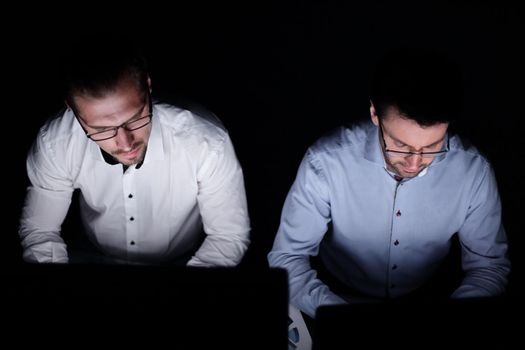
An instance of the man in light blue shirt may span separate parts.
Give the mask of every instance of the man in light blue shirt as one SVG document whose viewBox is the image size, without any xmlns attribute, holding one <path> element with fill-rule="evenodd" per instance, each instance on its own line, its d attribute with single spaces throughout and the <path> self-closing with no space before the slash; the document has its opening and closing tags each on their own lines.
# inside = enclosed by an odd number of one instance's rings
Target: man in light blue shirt
<svg viewBox="0 0 525 350">
<path fill-rule="evenodd" d="M 378 65 L 372 86 L 370 111 L 371 121 L 358 123 L 348 128 L 341 128 L 322 138 L 309 148 L 299 168 L 296 179 L 285 201 L 280 226 L 268 259 L 271 266 L 285 268 L 289 273 L 290 303 L 313 318 L 319 305 L 359 302 L 365 298 L 384 299 L 395 298 L 415 292 L 428 281 L 450 251 L 452 237 L 457 233 L 460 243 L 464 279 L 451 296 L 455 298 L 496 296 L 504 292 L 511 265 L 507 257 L 507 239 L 501 220 L 501 206 L 495 177 L 489 162 L 475 148 L 448 132 L 450 123 L 460 114 L 461 96 L 457 71 L 448 61 L 428 51 L 404 49 L 386 56 Z M 347 288 L 344 293 L 335 293 L 311 266 L 309 259 L 318 255 L 323 266 L 337 282 Z"/>
</svg>

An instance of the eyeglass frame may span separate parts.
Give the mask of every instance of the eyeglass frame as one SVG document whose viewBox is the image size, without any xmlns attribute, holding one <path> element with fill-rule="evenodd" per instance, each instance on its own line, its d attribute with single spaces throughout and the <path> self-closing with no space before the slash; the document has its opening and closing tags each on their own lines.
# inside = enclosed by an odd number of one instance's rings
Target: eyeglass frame
<svg viewBox="0 0 525 350">
<path fill-rule="evenodd" d="M 447 153 L 450 149 L 449 140 L 448 134 L 445 136 L 447 140 L 445 149 L 439 150 L 441 151 L 425 152 L 399 151 L 388 149 L 384 135 L 383 127 L 381 122 L 379 120 L 379 127 L 384 146 L 384 151 L 387 155 L 391 156 L 395 156 L 407 158 L 414 155 L 419 155 L 424 158 L 431 158 L 441 154 Z"/>
<path fill-rule="evenodd" d="M 146 104 L 148 104 L 149 110 L 149 114 L 136 119 L 126 121 L 119 126 L 111 127 L 105 130 L 92 133 L 88 133 L 84 126 L 80 123 L 82 127 L 86 133 L 86 137 L 94 141 L 103 141 L 111 139 L 118 135 L 118 129 L 122 128 L 127 131 L 133 131 L 138 130 L 150 124 L 152 120 L 153 114 L 153 110 L 151 96 L 149 91 L 147 95 L 148 102 L 142 107 L 141 112 L 143 111 Z M 139 120 L 145 119 L 148 118 L 150 119 L 144 124 L 138 127 L 132 129 L 126 128 L 127 124 L 135 122 Z M 113 136 L 100 139 L 93 139 L 93 135 L 101 134 L 109 131 L 113 131 L 114 135 Z M 77 113 L 72 109 L 74 116 L 89 126 L 83 118 Z"/>
</svg>

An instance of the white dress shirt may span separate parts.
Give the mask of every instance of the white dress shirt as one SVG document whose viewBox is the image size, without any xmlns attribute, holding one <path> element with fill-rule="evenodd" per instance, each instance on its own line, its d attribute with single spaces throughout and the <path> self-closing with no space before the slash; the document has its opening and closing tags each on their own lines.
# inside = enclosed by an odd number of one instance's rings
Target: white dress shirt
<svg viewBox="0 0 525 350">
<path fill-rule="evenodd" d="M 28 155 L 27 168 L 30 181 L 20 223 L 24 260 L 32 262 L 68 262 L 66 246 L 60 234 L 61 226 L 70 205 L 73 191 L 79 188 L 81 217 L 90 241 L 107 255 L 130 262 L 161 262 L 173 259 L 197 249 L 188 264 L 194 266 L 232 266 L 239 263 L 249 244 L 249 219 L 242 171 L 228 134 L 219 124 L 182 109 L 167 104 L 155 104 L 153 108 L 152 128 L 147 150 L 143 164 L 130 166 L 124 172 L 122 164 L 112 165 L 105 161 L 99 146 L 88 138 L 70 110 L 47 122 L 41 129 Z M 198 248 L 204 228 L 205 239 Z"/>
</svg>

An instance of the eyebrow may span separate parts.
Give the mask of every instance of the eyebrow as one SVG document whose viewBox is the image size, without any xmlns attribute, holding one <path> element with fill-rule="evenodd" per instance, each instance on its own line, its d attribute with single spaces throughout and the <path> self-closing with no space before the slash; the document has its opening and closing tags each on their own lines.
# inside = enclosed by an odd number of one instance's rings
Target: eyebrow
<svg viewBox="0 0 525 350">
<path fill-rule="evenodd" d="M 442 138 L 428 145 L 420 147 L 420 149 L 427 148 L 429 148 L 438 144 L 444 140 L 446 136 L 446 133 Z M 413 146 L 409 145 L 402 141 L 390 135 L 388 136 L 395 141 L 400 143 L 406 146 L 411 147 Z"/>
<path fill-rule="evenodd" d="M 141 114 L 146 106 L 147 102 L 146 101 L 142 107 L 141 107 L 139 111 L 138 111 L 131 117 L 126 121 L 123 123 L 119 125 L 123 125 L 131 121 L 141 115 Z M 92 126 L 88 124 L 84 121 L 85 124 L 91 128 L 97 130 L 104 130 L 114 128 L 119 126 L 93 126 Z"/>
</svg>

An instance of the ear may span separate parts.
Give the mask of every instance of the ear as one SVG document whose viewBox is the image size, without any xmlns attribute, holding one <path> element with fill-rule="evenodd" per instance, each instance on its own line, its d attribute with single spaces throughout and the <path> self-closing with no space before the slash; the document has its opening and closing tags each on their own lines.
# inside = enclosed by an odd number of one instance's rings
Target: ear
<svg viewBox="0 0 525 350">
<path fill-rule="evenodd" d="M 75 114 L 76 112 L 72 105 L 66 100 L 64 100 L 65 106 L 66 104 L 67 109 L 73 111 Z M 72 102 L 73 104 L 74 106 L 74 102 Z"/>
<path fill-rule="evenodd" d="M 377 114 L 374 106 L 371 100 L 370 102 L 370 114 L 372 122 L 377 126 L 379 125 L 379 118 Z"/>
<path fill-rule="evenodd" d="M 151 83 L 151 79 L 149 75 L 148 76 L 147 81 L 150 94 L 152 92 Z"/>
</svg>

